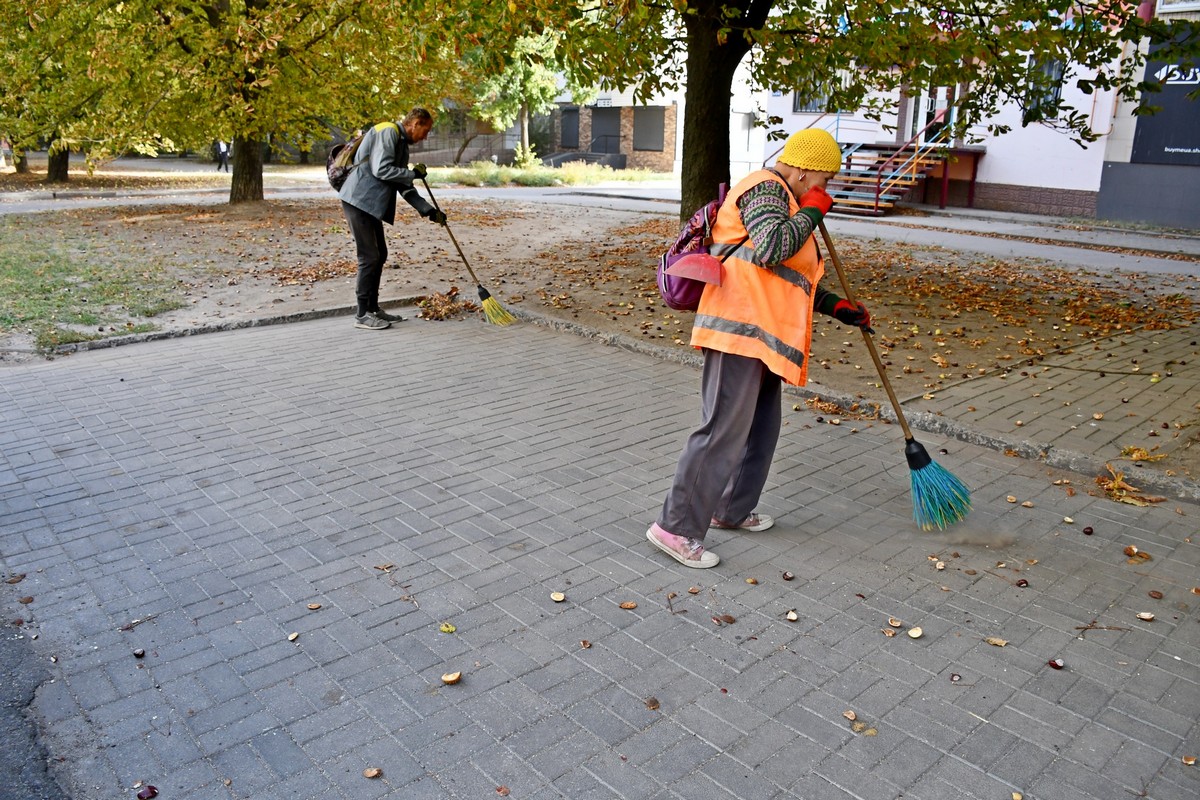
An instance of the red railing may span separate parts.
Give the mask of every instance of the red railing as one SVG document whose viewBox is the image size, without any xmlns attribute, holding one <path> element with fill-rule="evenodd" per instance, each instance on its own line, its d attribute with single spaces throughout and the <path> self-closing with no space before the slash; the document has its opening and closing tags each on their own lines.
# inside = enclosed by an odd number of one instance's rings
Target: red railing
<svg viewBox="0 0 1200 800">
<path fill-rule="evenodd" d="M 905 175 L 911 173 L 915 180 L 921 156 L 939 146 L 949 127 L 943 127 L 943 132 L 915 148 L 909 160 L 888 174 L 888 167 L 915 144 L 931 129 L 943 123 L 949 109 L 939 109 L 935 115 L 933 120 L 900 147 L 881 165 L 877 169 L 874 203 L 874 212 L 879 213 L 881 197 Z M 888 181 L 885 186 L 885 176 Z"/>
</svg>

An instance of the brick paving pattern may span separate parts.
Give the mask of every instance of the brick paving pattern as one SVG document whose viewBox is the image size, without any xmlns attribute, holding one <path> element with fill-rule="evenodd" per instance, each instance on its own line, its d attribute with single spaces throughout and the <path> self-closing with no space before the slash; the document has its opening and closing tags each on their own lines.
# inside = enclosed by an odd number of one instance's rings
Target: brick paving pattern
<svg viewBox="0 0 1200 800">
<path fill-rule="evenodd" d="M 807 411 L 789 411 L 763 508 L 780 521 L 764 534 L 713 533 L 709 540 L 724 561 L 715 571 L 689 571 L 651 550 L 643 535 L 663 499 L 683 438 L 698 418 L 698 373 L 692 368 L 529 325 L 499 329 L 474 321 L 405 324 L 366 336 L 338 318 L 120 347 L 4 372 L 0 393 L 0 567 L 28 577 L 0 591 L 0 601 L 51 674 L 33 705 L 58 776 L 76 800 L 130 797 L 138 780 L 156 785 L 162 798 L 493 798 L 502 786 L 515 798 L 751 798 L 968 800 L 1124 798 L 1195 800 L 1200 773 L 1180 759 L 1200 753 L 1200 557 L 1195 506 L 1181 501 L 1140 509 L 1087 494 L 1090 478 L 931 433 L 917 436 L 942 464 L 974 488 L 975 512 L 946 534 L 915 531 L 898 427 L 879 423 L 819 425 Z M 1018 398 L 1037 386 L 1082 380 L 1108 401 L 1125 391 L 1061 358 L 1036 378 L 994 380 Z M 1096 434 L 1075 408 L 1026 423 L 1071 446 Z M 1001 395 L 978 414 L 998 421 L 1007 411 Z M 1129 564 L 1127 544 L 1154 556 Z M 442 685 L 448 671 L 463 672 L 459 685 Z"/>
</svg>

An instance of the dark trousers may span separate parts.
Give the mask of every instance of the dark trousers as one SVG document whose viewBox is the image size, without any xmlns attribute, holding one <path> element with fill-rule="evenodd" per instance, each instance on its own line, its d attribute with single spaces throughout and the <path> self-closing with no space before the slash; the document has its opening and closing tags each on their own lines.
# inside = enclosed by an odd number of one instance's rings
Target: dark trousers
<svg viewBox="0 0 1200 800">
<path fill-rule="evenodd" d="M 356 245 L 358 269 L 357 273 L 356 290 L 357 314 L 360 316 L 367 312 L 379 310 L 379 290 L 383 269 L 388 253 L 382 221 L 350 204 L 343 202 L 342 207 Z"/>
<path fill-rule="evenodd" d="M 702 423 L 687 439 L 658 522 L 663 529 L 676 535 L 703 540 L 713 516 L 721 522 L 736 525 L 754 512 L 766 482 L 780 432 L 782 389 L 781 379 L 757 359 L 705 349 L 702 382 Z"/>
</svg>

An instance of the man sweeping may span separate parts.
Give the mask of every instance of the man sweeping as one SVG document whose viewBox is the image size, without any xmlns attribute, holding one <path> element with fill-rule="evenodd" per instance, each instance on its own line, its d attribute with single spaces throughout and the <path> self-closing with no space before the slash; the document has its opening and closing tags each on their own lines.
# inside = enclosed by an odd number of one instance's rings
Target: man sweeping
<svg viewBox="0 0 1200 800">
<path fill-rule="evenodd" d="M 383 330 L 404 318 L 384 311 L 379 307 L 379 291 L 383 268 L 388 255 L 383 223 L 394 224 L 397 192 L 423 217 L 444 226 L 447 216 L 424 199 L 412 184 L 427 175 L 424 165 L 408 169 L 409 145 L 424 141 L 433 126 L 433 117 L 428 110 L 415 106 L 399 124 L 387 122 L 376 125 L 366 133 L 355 155 L 354 165 L 338 193 L 344 213 L 355 241 L 357 254 L 356 308 L 355 327 L 368 330 Z"/>
<path fill-rule="evenodd" d="M 702 423 L 687 439 L 660 515 L 647 532 L 649 542 L 687 567 L 708 568 L 718 565 L 719 557 L 703 545 L 708 528 L 760 531 L 770 528 L 775 520 L 756 511 L 781 429 L 782 382 L 805 385 L 814 309 L 845 323 L 867 329 L 871 319 L 866 309 L 817 286 L 825 270 L 813 234 L 833 203 L 824 186 L 841 168 L 841 150 L 828 132 L 808 128 L 790 136 L 774 168 L 755 171 L 733 187 L 717 215 L 710 254 L 724 260 L 724 281 L 705 286 L 693 327 L 691 344 L 703 350 Z"/>
</svg>

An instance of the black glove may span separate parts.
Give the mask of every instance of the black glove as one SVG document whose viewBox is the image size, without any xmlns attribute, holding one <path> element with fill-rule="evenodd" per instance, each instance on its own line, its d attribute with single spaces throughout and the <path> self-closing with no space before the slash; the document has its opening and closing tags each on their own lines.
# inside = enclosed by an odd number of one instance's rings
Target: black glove
<svg viewBox="0 0 1200 800">
<path fill-rule="evenodd" d="M 428 175 L 427 167 L 423 164 L 417 164 L 412 167 L 412 171 L 414 172 L 416 179 L 423 180 Z"/>
<path fill-rule="evenodd" d="M 427 216 L 428 219 L 439 225 L 447 225 L 447 218 L 445 213 L 439 209 L 433 209 Z"/>
</svg>

